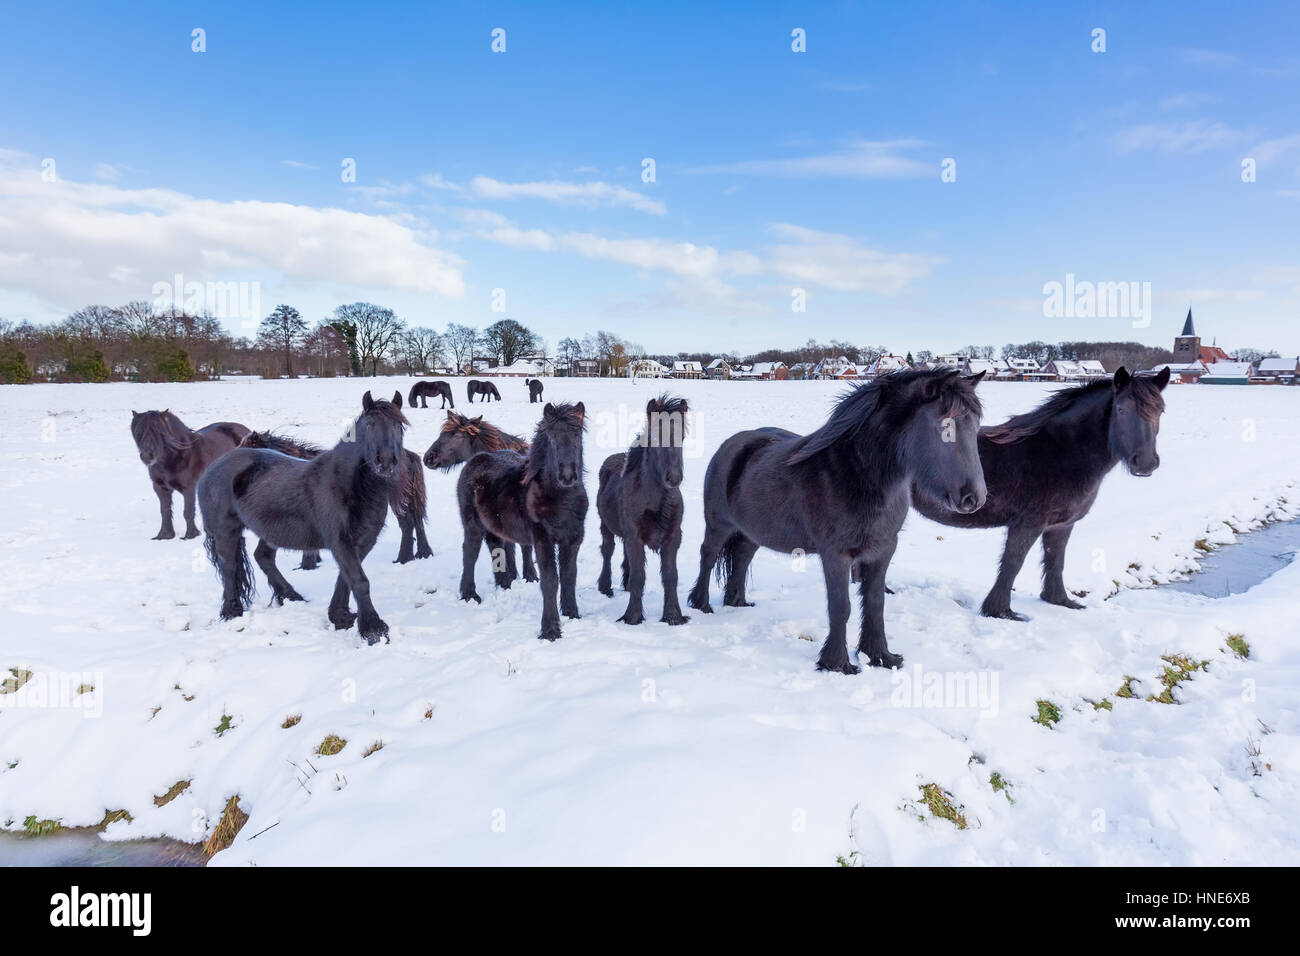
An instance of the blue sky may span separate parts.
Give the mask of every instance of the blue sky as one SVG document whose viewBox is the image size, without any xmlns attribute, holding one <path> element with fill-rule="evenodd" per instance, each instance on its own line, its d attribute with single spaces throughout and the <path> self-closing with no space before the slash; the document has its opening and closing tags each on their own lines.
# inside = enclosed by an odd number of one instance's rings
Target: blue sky
<svg viewBox="0 0 1300 956">
<path fill-rule="evenodd" d="M 0 51 L 0 317 L 49 320 L 87 303 L 146 298 L 179 271 L 187 280 L 258 282 L 263 313 L 287 300 L 314 321 L 342 302 L 364 297 L 390 305 L 413 325 L 488 324 L 506 314 L 538 330 L 549 342 L 605 327 L 655 351 L 746 350 L 835 338 L 904 351 L 1035 340 L 1131 339 L 1168 344 L 1191 304 L 1206 340 L 1300 353 L 1300 11 L 1294 5 L 1150 4 L 657 4 L 618 10 L 603 4 L 207 4 L 8 5 Z M 1081 281 L 1151 283 L 1151 320 L 1044 316 L 1044 284 L 1070 275 Z M 506 53 L 491 52 L 491 30 L 505 29 Z M 206 53 L 192 52 L 192 29 L 206 31 Z M 806 30 L 806 52 L 792 52 L 792 29 Z M 943 159 L 955 159 L 956 182 L 941 181 Z M 1255 159 L 1256 182 L 1241 181 L 1244 158 Z M 805 290 L 806 312 L 791 311 L 793 289 Z M 1105 29 L 1106 52 L 1092 52 L 1094 28 Z M 339 176 L 345 158 L 356 160 L 356 182 Z M 642 182 L 644 158 L 655 160 L 655 182 Z M 44 159 L 55 160 L 56 180 L 40 179 Z M 495 289 L 504 290 L 505 313 L 493 311 Z"/>
</svg>

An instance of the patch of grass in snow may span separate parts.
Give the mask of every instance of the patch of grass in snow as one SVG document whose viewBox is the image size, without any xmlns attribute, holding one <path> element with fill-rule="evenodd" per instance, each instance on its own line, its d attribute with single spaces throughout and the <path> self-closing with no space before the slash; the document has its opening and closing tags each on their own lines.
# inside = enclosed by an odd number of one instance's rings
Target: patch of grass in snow
<svg viewBox="0 0 1300 956">
<path fill-rule="evenodd" d="M 1232 634 L 1227 637 L 1226 643 L 1227 647 L 1240 659 L 1247 659 L 1249 656 L 1250 649 L 1242 634 Z"/>
<path fill-rule="evenodd" d="M 11 676 L 5 678 L 0 683 L 0 694 L 10 694 L 14 693 L 26 683 L 31 680 L 34 675 L 32 671 L 21 668 L 11 668 L 9 672 Z"/>
<path fill-rule="evenodd" d="M 430 704 L 428 707 L 424 715 L 424 719 L 427 720 L 431 719 L 433 716 L 435 705 Z"/>
<path fill-rule="evenodd" d="M 31 815 L 24 819 L 24 830 L 27 836 L 32 837 L 48 835 L 64 831 L 65 829 L 59 820 L 38 820 L 36 816 Z"/>
<path fill-rule="evenodd" d="M 1133 685 L 1137 678 L 1129 675 L 1125 675 L 1124 682 L 1116 692 L 1116 697 L 1134 699 L 1138 696 L 1134 692 Z"/>
<path fill-rule="evenodd" d="M 846 855 L 837 855 L 836 861 L 839 866 L 847 868 L 857 868 L 863 865 L 858 849 L 853 849 Z M 849 815 L 848 832 L 850 844 L 856 844 L 857 838 L 857 833 L 855 817 L 860 805 L 855 805 Z"/>
<path fill-rule="evenodd" d="M 334 755 L 340 752 L 346 746 L 347 740 L 332 734 L 325 737 L 315 753 L 324 756 Z"/>
<path fill-rule="evenodd" d="M 1088 698 L 1084 698 L 1084 701 L 1092 705 L 1095 711 L 1104 710 L 1109 711 L 1113 710 L 1113 704 L 1108 698 L 1104 698 L 1100 701 L 1095 701 Z"/>
<path fill-rule="evenodd" d="M 220 722 L 214 729 L 214 733 L 218 736 L 222 736 L 227 732 L 233 729 L 232 716 L 224 713 Z"/>
<path fill-rule="evenodd" d="M 155 795 L 153 798 L 154 806 L 161 807 L 166 805 L 175 799 L 182 793 L 190 787 L 191 780 L 185 779 L 176 781 L 163 795 Z"/>
<path fill-rule="evenodd" d="M 1194 672 L 1205 669 L 1209 661 L 1195 661 L 1183 655 L 1172 654 L 1161 656 L 1167 664 L 1160 678 L 1163 688 L 1160 694 L 1148 695 L 1147 700 L 1167 704 L 1179 703 L 1173 694 L 1174 688 L 1191 677 Z"/>
<path fill-rule="evenodd" d="M 249 816 L 238 804 L 239 795 L 237 794 L 229 798 L 221 818 L 203 847 L 204 852 L 210 857 L 232 845 L 238 833 L 248 821 Z"/>
<path fill-rule="evenodd" d="M 1012 786 L 999 772 L 995 772 L 990 775 L 989 781 L 990 785 L 995 792 L 1001 792 L 1005 796 L 1009 803 L 1014 804 L 1015 802 L 1011 795 Z"/>
<path fill-rule="evenodd" d="M 76 690 L 76 695 L 82 695 L 88 693 L 94 692 L 95 688 L 93 684 L 88 684 L 82 683 Z"/>
<path fill-rule="evenodd" d="M 384 743 L 381 739 L 377 739 L 363 751 L 363 759 L 384 748 Z"/>
<path fill-rule="evenodd" d="M 302 720 L 302 716 L 299 712 L 298 714 L 292 714 L 287 716 L 281 725 L 282 729 L 289 729 L 297 725 Z"/>
<path fill-rule="evenodd" d="M 1195 549 L 1203 553 L 1209 553 L 1213 551 L 1212 547 L 1204 537 L 1196 540 L 1194 544 Z"/>
<path fill-rule="evenodd" d="M 949 821 L 960 830 L 967 829 L 967 822 L 964 812 L 964 807 L 954 804 L 951 794 L 945 791 L 935 783 L 928 783 L 919 786 L 923 804 L 930 812 L 932 816 Z"/>
<path fill-rule="evenodd" d="M 99 824 L 92 829 L 102 832 L 112 824 L 121 820 L 130 822 L 134 819 L 129 812 L 123 809 L 117 810 L 106 810 L 103 818 Z"/>
<path fill-rule="evenodd" d="M 1059 706 L 1048 700 L 1036 700 L 1037 711 L 1037 715 L 1031 719 L 1035 722 L 1049 728 L 1054 724 L 1060 721 L 1062 715 Z"/>
</svg>

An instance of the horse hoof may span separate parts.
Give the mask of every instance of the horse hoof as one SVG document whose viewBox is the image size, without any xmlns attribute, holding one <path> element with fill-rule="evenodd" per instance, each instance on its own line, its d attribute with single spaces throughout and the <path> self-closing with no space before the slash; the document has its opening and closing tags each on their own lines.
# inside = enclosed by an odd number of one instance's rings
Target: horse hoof
<svg viewBox="0 0 1300 956">
<path fill-rule="evenodd" d="M 356 618 L 355 614 L 349 612 L 344 614 L 337 614 L 330 617 L 330 621 L 334 626 L 336 630 L 348 630 L 354 625 Z"/>
<path fill-rule="evenodd" d="M 151 539 L 153 540 L 169 540 L 175 538 L 175 533 L 174 532 L 160 532 Z"/>
<path fill-rule="evenodd" d="M 841 673 L 847 675 L 855 675 L 860 673 L 860 667 L 851 663 L 846 657 L 843 662 L 831 663 L 827 664 L 819 661 L 817 665 L 817 670 L 826 672 Z"/>
<path fill-rule="evenodd" d="M 183 534 L 182 540 L 188 540 L 193 539 L 198 537 L 200 533 L 197 529 L 192 531 L 188 531 L 184 536 Z"/>
<path fill-rule="evenodd" d="M 524 577 L 524 581 L 530 583 L 534 583 L 538 582 L 539 578 L 535 573 L 531 574 L 525 572 Z"/>
<path fill-rule="evenodd" d="M 573 609 L 562 609 L 563 615 L 568 618 L 574 620 L 580 619 L 580 612 L 575 608 Z"/>
<path fill-rule="evenodd" d="M 553 628 L 544 628 L 539 635 L 539 639 L 552 642 L 558 640 L 562 637 L 562 633 L 559 627 Z"/>
<path fill-rule="evenodd" d="M 1012 610 L 1009 608 L 1004 609 L 982 610 L 982 615 L 987 617 L 1018 622 L 1025 622 L 1029 620 L 1028 617 Z"/>
<path fill-rule="evenodd" d="M 223 621 L 241 617 L 244 612 L 243 608 L 239 606 L 223 606 L 220 613 L 220 617 Z"/>
<path fill-rule="evenodd" d="M 613 597 L 614 593 L 612 587 L 606 586 L 598 586 L 598 592 L 607 597 Z"/>
<path fill-rule="evenodd" d="M 617 620 L 621 623 L 629 625 L 639 625 L 644 622 L 644 615 L 639 613 L 634 614 L 631 612 L 626 612 Z"/>
<path fill-rule="evenodd" d="M 464 601 L 468 601 L 472 600 L 476 603 L 481 604 L 483 599 L 475 592 L 471 591 L 467 593 L 462 591 L 460 598 Z"/>
<path fill-rule="evenodd" d="M 362 629 L 361 635 L 368 645 L 372 646 L 378 643 L 381 637 L 387 641 L 388 635 L 388 626 L 382 621 L 378 621 L 377 623 Z"/>
<path fill-rule="evenodd" d="M 890 669 L 894 669 L 901 668 L 903 661 L 902 655 L 892 653 L 886 650 L 878 653 L 869 653 L 868 658 L 870 665 L 874 667 L 882 667 Z"/>
<path fill-rule="evenodd" d="M 433 552 L 429 549 L 425 548 L 417 552 L 416 557 L 418 559 L 425 559 L 429 558 L 433 556 Z"/>
<path fill-rule="evenodd" d="M 1068 609 L 1079 610 L 1085 609 L 1085 605 L 1074 601 L 1068 598 L 1051 598 L 1044 596 L 1042 599 L 1044 602 Z"/>
<path fill-rule="evenodd" d="M 689 621 L 689 617 L 681 614 L 671 616 L 667 615 L 661 618 L 661 623 L 664 623 L 673 626 L 683 625 Z"/>
</svg>

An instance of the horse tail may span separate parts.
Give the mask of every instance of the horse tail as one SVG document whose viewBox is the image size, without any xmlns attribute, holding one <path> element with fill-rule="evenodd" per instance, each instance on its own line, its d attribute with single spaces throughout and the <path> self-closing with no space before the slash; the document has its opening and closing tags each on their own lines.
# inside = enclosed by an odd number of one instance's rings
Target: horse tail
<svg viewBox="0 0 1300 956">
<path fill-rule="evenodd" d="M 427 496 L 422 461 L 418 453 L 406 451 L 407 463 L 405 481 L 405 509 L 407 514 L 423 523 L 427 517 Z"/>
<path fill-rule="evenodd" d="M 734 532 L 723 544 L 714 568 L 715 576 L 719 584 L 724 584 L 731 579 L 735 566 L 736 550 L 738 545 L 744 537 L 740 532 Z"/>
<path fill-rule="evenodd" d="M 256 586 L 252 564 L 249 558 L 242 528 L 238 531 L 238 544 L 235 556 L 240 565 L 236 577 L 238 598 L 242 607 L 248 607 L 255 594 Z M 205 531 L 204 547 L 208 558 L 215 568 L 224 586 L 226 568 L 223 567 L 221 556 L 213 534 Z"/>
</svg>

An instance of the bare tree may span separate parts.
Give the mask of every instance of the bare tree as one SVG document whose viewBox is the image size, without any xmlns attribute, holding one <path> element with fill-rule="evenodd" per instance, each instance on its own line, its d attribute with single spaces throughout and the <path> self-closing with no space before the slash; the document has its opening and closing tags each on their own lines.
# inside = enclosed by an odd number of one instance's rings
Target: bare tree
<svg viewBox="0 0 1300 956">
<path fill-rule="evenodd" d="M 289 305 L 281 304 L 262 320 L 258 333 L 259 341 L 264 347 L 276 349 L 283 355 L 285 372 L 289 378 L 293 378 L 292 359 L 293 351 L 301 346 L 307 332 L 307 323 L 296 309 Z"/>
<path fill-rule="evenodd" d="M 487 328 L 483 333 L 482 342 L 503 366 L 512 364 L 521 356 L 530 352 L 536 347 L 537 338 L 534 333 L 513 319 L 502 319 Z"/>
<path fill-rule="evenodd" d="M 395 338 L 404 330 L 404 322 L 390 309 L 366 302 L 358 302 L 337 307 L 334 313 L 336 321 L 355 323 L 356 330 L 356 350 L 363 370 L 368 364 L 371 376 L 376 375 L 379 361 L 389 353 Z"/>
<path fill-rule="evenodd" d="M 472 358 L 480 337 L 477 330 L 468 326 L 451 323 L 442 337 L 446 349 L 453 356 L 456 373 L 462 372 Z"/>
</svg>

